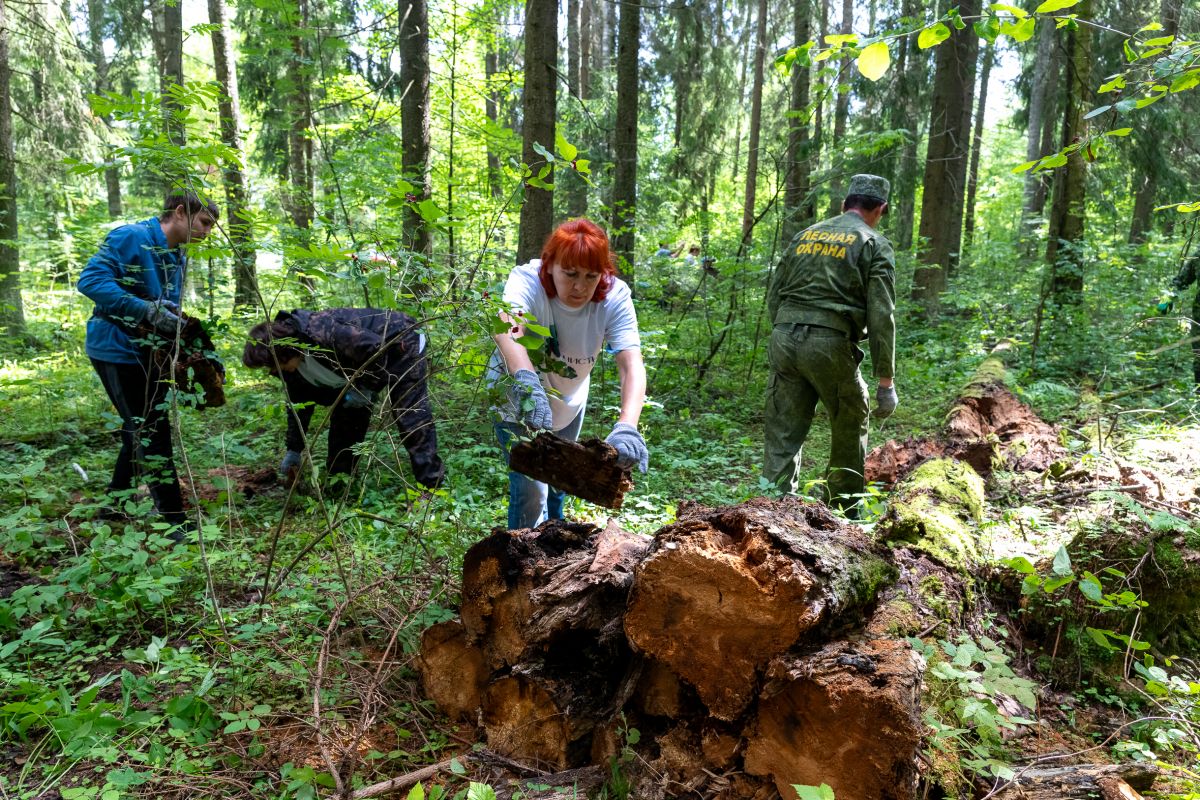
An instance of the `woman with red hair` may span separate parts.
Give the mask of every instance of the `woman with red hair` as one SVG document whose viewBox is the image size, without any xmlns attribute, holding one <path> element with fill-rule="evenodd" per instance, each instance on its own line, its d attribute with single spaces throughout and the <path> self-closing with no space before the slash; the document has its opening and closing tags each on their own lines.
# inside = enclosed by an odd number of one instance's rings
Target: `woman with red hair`
<svg viewBox="0 0 1200 800">
<path fill-rule="evenodd" d="M 502 317 L 511 324 L 510 330 L 495 337 L 497 349 L 488 368 L 493 382 L 505 374 L 513 378 L 507 402 L 497 410 L 501 418 L 495 429 L 506 459 L 512 437 L 547 429 L 568 440 L 579 439 L 590 386 L 590 374 L 604 344 L 614 356 L 620 380 L 621 404 L 619 418 L 606 440 L 617 450 L 621 465 L 647 471 L 649 450 L 637 427 L 645 397 L 646 376 L 640 350 L 640 339 L 629 286 L 617 277 L 614 260 L 605 231 L 587 219 L 575 219 L 562 224 L 549 235 L 540 257 L 513 269 L 505 285 L 504 300 L 512 312 Z M 547 519 L 562 518 L 563 492 L 510 470 L 509 529 L 532 527 Z M 526 334 L 544 338 L 542 346 L 531 350 L 517 341 Z"/>
</svg>

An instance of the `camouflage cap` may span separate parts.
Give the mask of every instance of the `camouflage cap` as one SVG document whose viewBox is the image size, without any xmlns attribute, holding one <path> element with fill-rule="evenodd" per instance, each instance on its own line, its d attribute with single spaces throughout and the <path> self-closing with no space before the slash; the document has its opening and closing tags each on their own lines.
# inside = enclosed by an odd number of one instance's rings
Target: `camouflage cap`
<svg viewBox="0 0 1200 800">
<path fill-rule="evenodd" d="M 851 177 L 846 195 L 858 195 L 875 198 L 887 203 L 891 184 L 888 180 L 880 176 L 869 174 L 856 174 Z"/>
</svg>

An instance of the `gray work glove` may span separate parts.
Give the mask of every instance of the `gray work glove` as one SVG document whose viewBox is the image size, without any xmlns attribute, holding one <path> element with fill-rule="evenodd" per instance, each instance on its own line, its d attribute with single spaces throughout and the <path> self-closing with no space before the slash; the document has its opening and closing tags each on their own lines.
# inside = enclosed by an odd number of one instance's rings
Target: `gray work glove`
<svg viewBox="0 0 1200 800">
<path fill-rule="evenodd" d="M 373 406 L 374 400 L 374 394 L 371 390 L 363 389 L 362 390 L 351 387 L 347 389 L 342 399 L 342 404 L 345 408 L 352 409 L 369 409 Z"/>
<path fill-rule="evenodd" d="M 536 373 L 527 369 L 520 369 L 512 376 L 517 383 L 510 389 L 510 397 L 516 408 L 519 418 L 531 430 L 553 429 L 553 416 L 548 397 Z"/>
<path fill-rule="evenodd" d="M 875 394 L 876 406 L 875 416 L 879 419 L 885 419 L 892 415 L 898 405 L 898 396 L 894 385 L 890 387 L 877 386 Z"/>
<path fill-rule="evenodd" d="M 298 476 L 300 471 L 302 460 L 302 456 L 301 452 L 292 450 L 287 450 L 279 468 L 279 476 L 285 483 L 290 484 L 294 482 Z"/>
<path fill-rule="evenodd" d="M 624 468 L 631 468 L 636 465 L 642 473 L 647 472 L 649 455 L 647 446 L 644 439 L 634 426 L 626 423 L 617 423 L 605 441 L 610 445 L 615 448 L 618 454 L 618 465 Z"/>
<path fill-rule="evenodd" d="M 166 303 L 161 303 L 146 302 L 143 313 L 144 320 L 151 325 L 155 332 L 166 337 L 173 337 L 181 324 L 181 320 L 177 313 L 171 310 Z"/>
</svg>

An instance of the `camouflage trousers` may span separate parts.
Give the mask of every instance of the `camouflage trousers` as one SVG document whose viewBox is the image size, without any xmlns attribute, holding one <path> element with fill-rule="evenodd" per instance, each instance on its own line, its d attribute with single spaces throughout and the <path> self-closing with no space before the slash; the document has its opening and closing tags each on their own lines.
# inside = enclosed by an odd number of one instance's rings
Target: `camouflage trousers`
<svg viewBox="0 0 1200 800">
<path fill-rule="evenodd" d="M 844 509 L 852 517 L 864 488 L 864 466 L 867 439 L 868 393 L 858 367 L 864 354 L 844 333 L 829 328 L 782 322 L 773 328 L 768 353 L 770 371 L 765 410 L 764 477 L 785 491 L 796 492 L 803 445 L 809 433 L 818 401 L 825 406 L 831 421 L 831 448 L 825 483 L 821 493 L 826 501 Z"/>
</svg>

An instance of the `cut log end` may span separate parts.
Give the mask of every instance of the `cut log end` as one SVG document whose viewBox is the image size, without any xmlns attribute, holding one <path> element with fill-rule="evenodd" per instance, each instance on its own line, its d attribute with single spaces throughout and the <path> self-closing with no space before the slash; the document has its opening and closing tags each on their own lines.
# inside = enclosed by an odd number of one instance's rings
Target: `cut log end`
<svg viewBox="0 0 1200 800">
<path fill-rule="evenodd" d="M 417 665 L 424 694 L 437 705 L 440 711 L 450 718 L 474 721 L 481 702 L 481 692 L 488 675 L 482 652 L 469 642 L 466 630 L 459 620 L 451 620 L 432 625 L 422 636 Z"/>
</svg>

